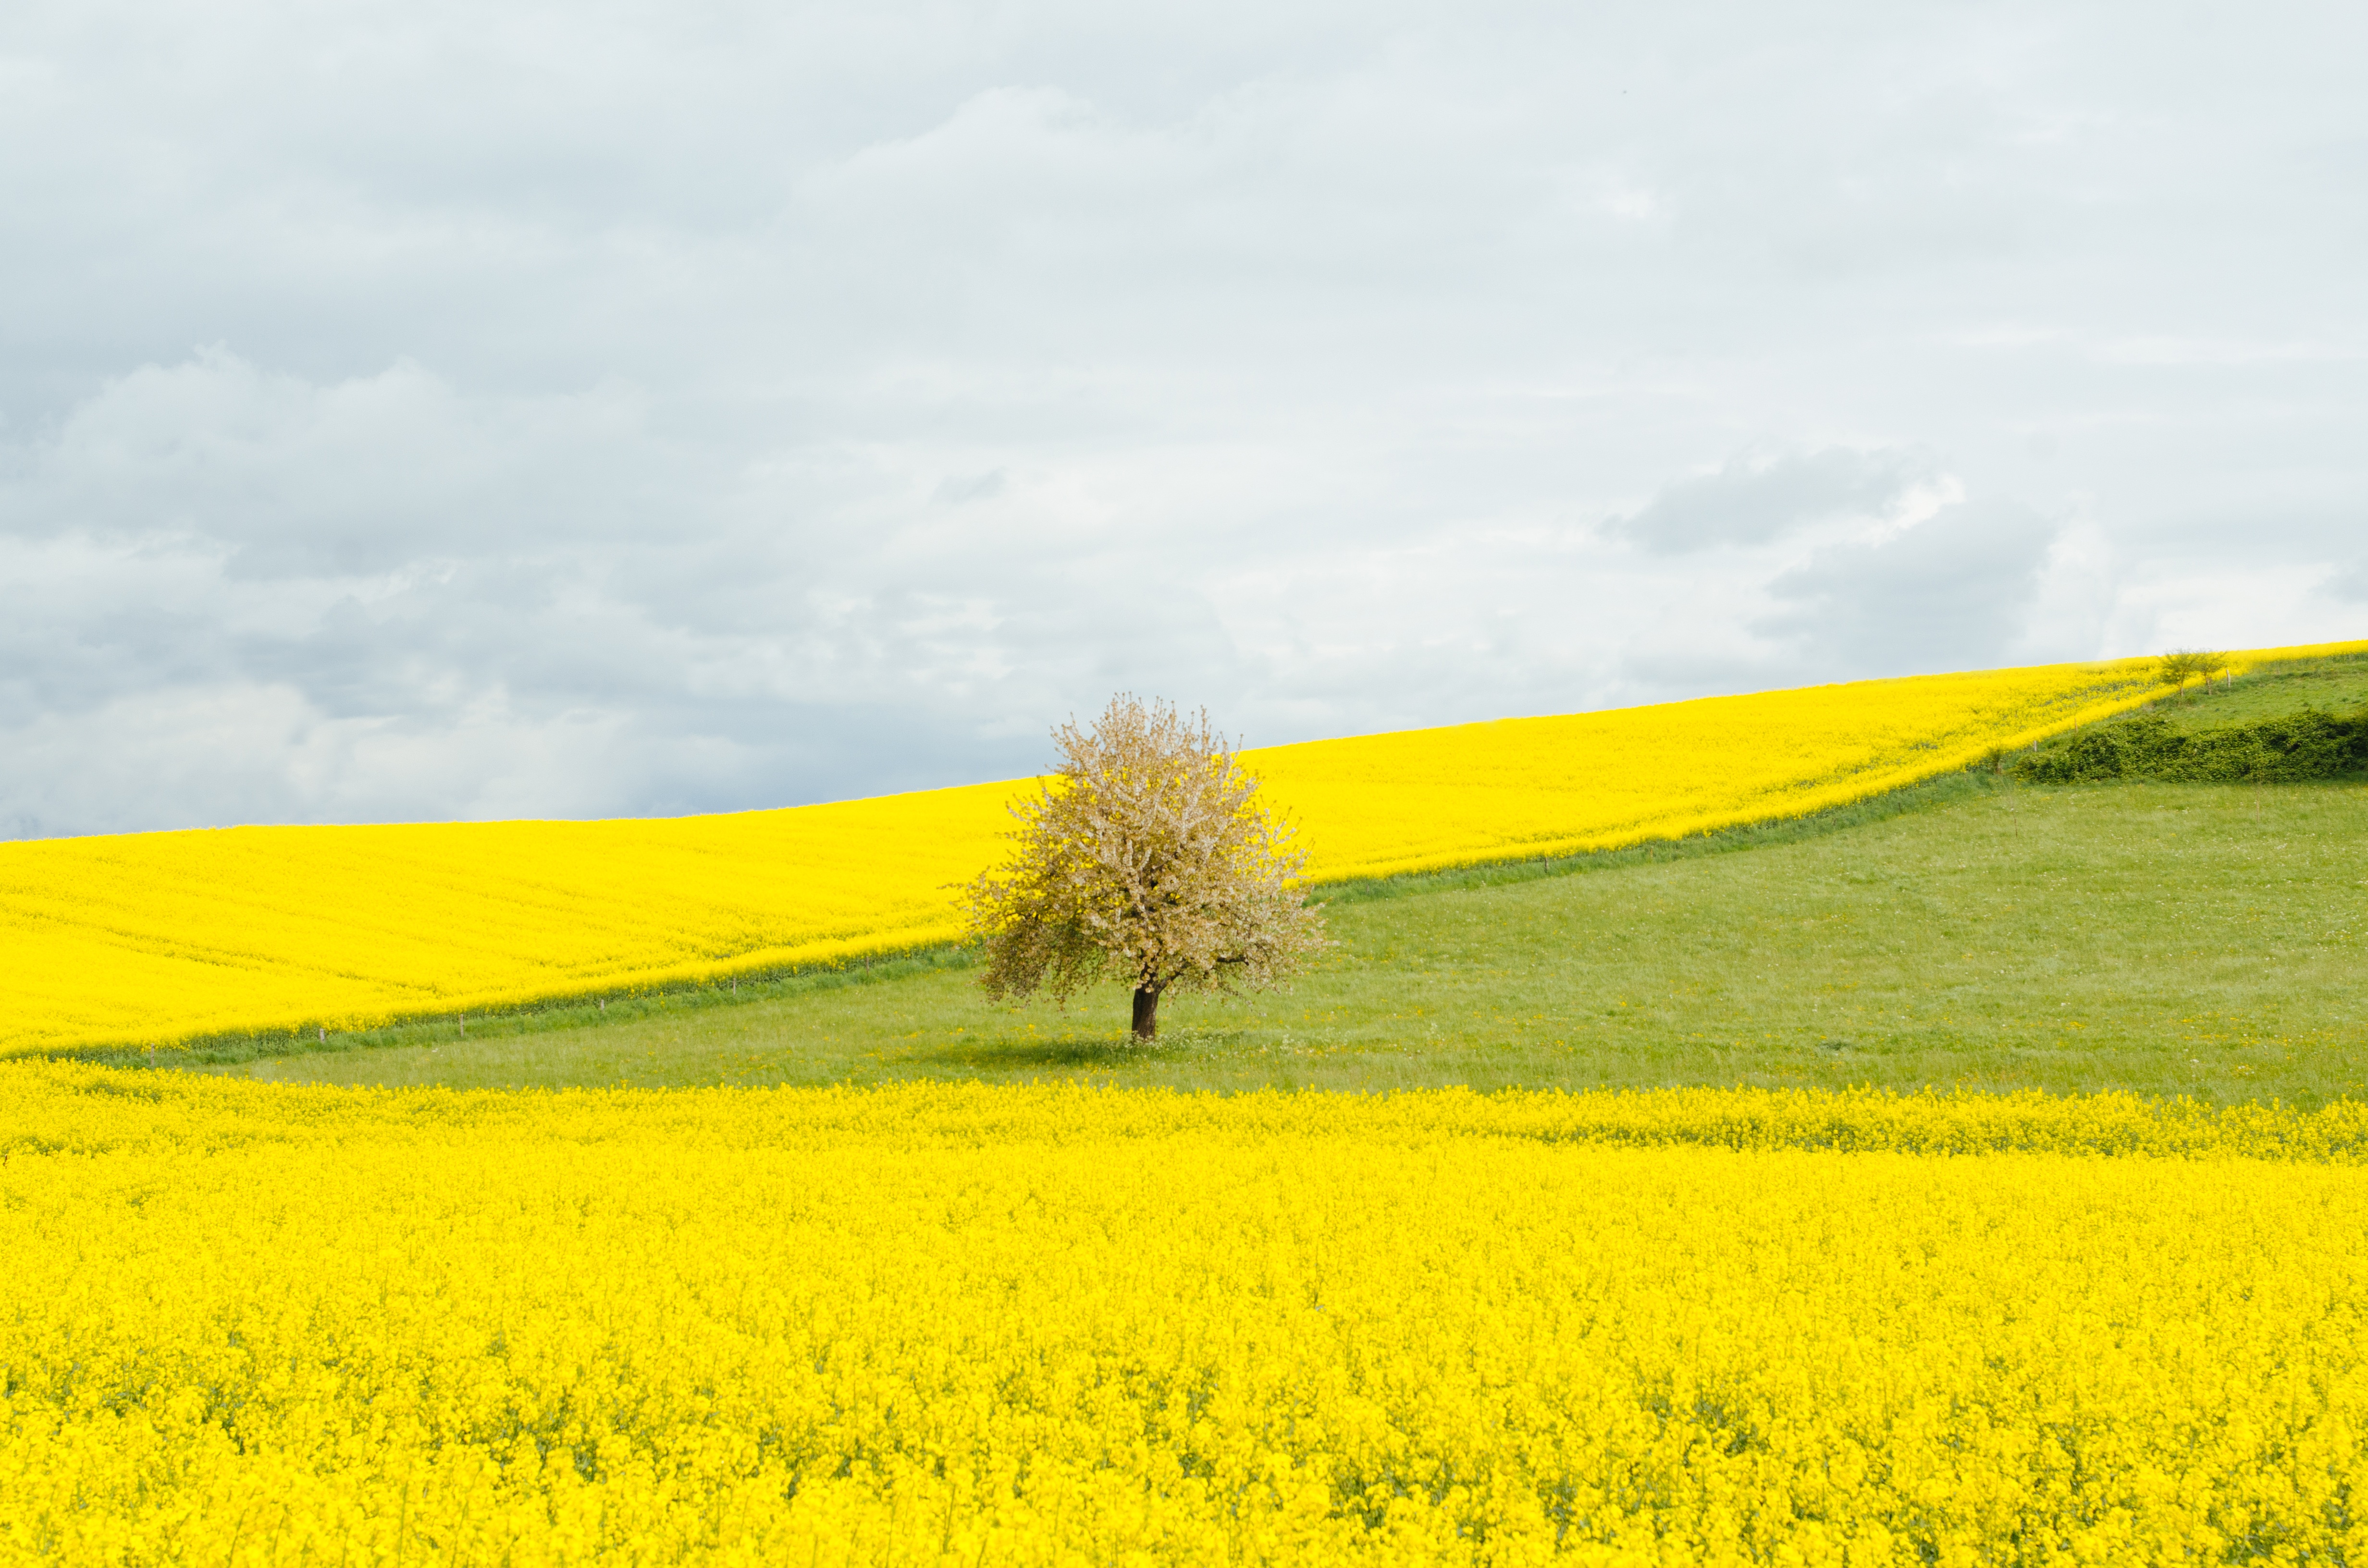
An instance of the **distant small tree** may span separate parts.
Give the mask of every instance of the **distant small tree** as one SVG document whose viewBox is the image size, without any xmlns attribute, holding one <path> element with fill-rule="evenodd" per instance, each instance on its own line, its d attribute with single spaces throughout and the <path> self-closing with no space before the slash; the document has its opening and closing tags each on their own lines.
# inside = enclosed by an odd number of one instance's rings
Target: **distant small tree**
<svg viewBox="0 0 2368 1568">
<path fill-rule="evenodd" d="M 2159 683 L 2172 687 L 2175 692 L 2182 690 L 2191 679 L 2200 679 L 2206 682 L 2230 666 L 2230 658 L 2225 653 L 2202 650 L 2183 649 L 2170 651 L 2159 656 L 2157 662 L 2156 677 Z"/>
<path fill-rule="evenodd" d="M 1024 997 L 1042 989 L 1061 1002 L 1096 982 L 1117 979 L 1133 986 L 1133 1035 L 1146 1042 L 1156 1036 L 1158 999 L 1169 990 L 1232 992 L 1280 984 L 1328 942 L 1320 908 L 1307 905 L 1299 881 L 1305 855 L 1292 846 L 1292 829 L 1253 799 L 1258 786 L 1201 712 L 1188 722 L 1168 705 L 1117 696 L 1089 731 L 1070 722 L 1053 732 L 1061 764 L 1033 794 L 1015 802 L 1012 858 L 966 884 L 965 913 L 987 960 L 980 983 L 991 997 Z"/>
</svg>

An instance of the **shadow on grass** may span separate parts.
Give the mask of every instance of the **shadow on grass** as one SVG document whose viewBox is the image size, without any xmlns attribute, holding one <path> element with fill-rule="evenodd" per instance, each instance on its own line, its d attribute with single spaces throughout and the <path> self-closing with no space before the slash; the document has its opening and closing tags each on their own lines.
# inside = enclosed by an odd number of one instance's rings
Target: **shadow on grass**
<svg viewBox="0 0 2368 1568">
<path fill-rule="evenodd" d="M 1123 1033 L 1100 1037 L 1008 1035 L 928 1047 L 897 1054 L 894 1059 L 900 1065 L 996 1071 L 1066 1070 L 1116 1071 L 1194 1063 L 1225 1054 L 1229 1046 L 1240 1051 L 1253 1038 L 1248 1030 L 1177 1030 L 1144 1044 Z"/>
</svg>

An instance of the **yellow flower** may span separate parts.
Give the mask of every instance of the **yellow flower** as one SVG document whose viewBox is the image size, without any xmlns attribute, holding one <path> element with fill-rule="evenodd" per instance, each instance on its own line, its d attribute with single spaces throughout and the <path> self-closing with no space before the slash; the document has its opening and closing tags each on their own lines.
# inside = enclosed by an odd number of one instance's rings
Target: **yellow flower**
<svg viewBox="0 0 2368 1568">
<path fill-rule="evenodd" d="M 2361 1561 L 2368 1534 L 2351 1502 L 2368 1466 L 2368 1108 L 2212 1110 L 2113 1096 L 1961 1098 L 1768 1092 L 1224 1096 L 973 1085 L 536 1096 L 307 1089 L 21 1062 L 1 1067 L 0 1562 L 1776 1562 Z"/>
</svg>

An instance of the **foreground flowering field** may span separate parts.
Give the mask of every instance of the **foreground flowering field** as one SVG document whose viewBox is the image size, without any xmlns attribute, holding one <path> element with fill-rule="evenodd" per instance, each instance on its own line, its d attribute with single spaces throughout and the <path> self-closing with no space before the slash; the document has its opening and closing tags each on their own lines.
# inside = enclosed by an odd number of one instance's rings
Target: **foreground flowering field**
<svg viewBox="0 0 2368 1568">
<path fill-rule="evenodd" d="M 359 1026 L 780 971 L 951 940 L 959 931 L 950 890 L 995 858 L 1015 787 L 1008 782 L 780 811 L 667 820 L 252 828 L 0 844 L 0 1056 L 122 1042 L 170 1043 L 213 1035 Z M 1877 681 L 1601 712 L 1417 731 L 1251 751 L 1246 757 L 1300 824 L 1317 881 L 1577 852 L 1804 813 L 1891 790 L 2132 706 L 2156 692 L 2146 660 Z M 2329 650 L 2257 650 L 2242 665 Z"/>
<path fill-rule="evenodd" d="M 307 1091 L 25 1063 L 0 1069 L 0 1561 L 120 1564 L 701 1562 L 2143 1562 L 2368 1561 L 2368 1111 L 2204 1110 L 2125 1099 L 1934 1098 L 1693 1091 L 1639 1096 L 1200 1096 L 972 1086 L 519 1096 Z"/>
</svg>

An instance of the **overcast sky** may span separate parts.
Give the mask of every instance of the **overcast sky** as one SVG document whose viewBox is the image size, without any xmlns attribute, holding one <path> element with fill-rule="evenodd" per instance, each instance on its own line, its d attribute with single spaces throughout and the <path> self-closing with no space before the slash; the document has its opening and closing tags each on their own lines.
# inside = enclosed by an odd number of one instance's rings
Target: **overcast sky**
<svg viewBox="0 0 2368 1568">
<path fill-rule="evenodd" d="M 0 837 L 243 823 L 673 813 L 796 803 L 1032 771 L 1051 725 L 1124 687 L 1199 704 L 1251 744 L 1872 676 L 2368 632 L 2368 11 L 2356 5 L 1398 5 L 1388 0 L 853 5 L 16 0 L 0 11 Z"/>
</svg>

